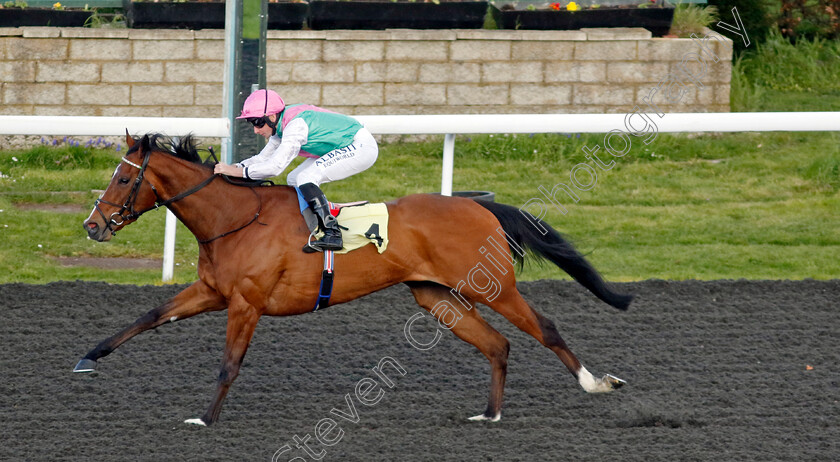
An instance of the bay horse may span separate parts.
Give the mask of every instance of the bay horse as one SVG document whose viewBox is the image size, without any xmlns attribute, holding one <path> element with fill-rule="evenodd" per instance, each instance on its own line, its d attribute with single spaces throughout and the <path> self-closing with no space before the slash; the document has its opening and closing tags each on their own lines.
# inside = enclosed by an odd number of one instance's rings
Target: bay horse
<svg viewBox="0 0 840 462">
<path fill-rule="evenodd" d="M 300 250 L 311 234 L 301 214 L 295 190 L 288 186 L 243 187 L 214 174 L 212 162 L 200 160 L 193 137 L 184 137 L 178 142 L 156 133 L 135 139 L 126 134 L 129 148 L 83 226 L 91 239 L 104 242 L 148 210 L 164 206 L 171 210 L 199 241 L 198 280 L 171 299 L 141 317 L 85 354 L 73 372 L 93 372 L 98 362 L 132 337 L 168 322 L 178 321 L 206 312 L 228 309 L 225 347 L 215 395 L 203 416 L 185 422 L 208 426 L 218 421 L 223 401 L 237 375 L 260 317 L 309 313 L 318 297 L 323 260 L 321 254 L 307 254 Z M 554 352 L 587 392 L 609 392 L 625 383 L 612 375 L 595 378 L 568 348 L 552 322 L 531 308 L 517 290 L 513 263 L 522 264 L 518 256 L 533 255 L 553 262 L 604 302 L 625 311 L 634 297 L 612 291 L 594 268 L 548 224 L 512 206 L 430 194 L 415 194 L 388 202 L 390 244 L 381 255 L 372 244 L 334 258 L 338 271 L 329 305 L 338 305 L 399 283 L 407 284 L 418 304 L 441 321 L 452 319 L 457 308 L 459 320 L 446 327 L 485 354 L 491 365 L 490 394 L 485 412 L 469 419 L 497 421 L 500 417 L 510 342 L 483 319 L 474 307 L 478 302 L 490 307 Z"/>
</svg>

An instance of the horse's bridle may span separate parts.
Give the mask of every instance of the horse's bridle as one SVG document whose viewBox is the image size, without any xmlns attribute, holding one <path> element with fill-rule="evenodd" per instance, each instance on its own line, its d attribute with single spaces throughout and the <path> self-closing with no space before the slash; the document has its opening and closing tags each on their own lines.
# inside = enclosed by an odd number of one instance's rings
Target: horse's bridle
<svg viewBox="0 0 840 462">
<path fill-rule="evenodd" d="M 94 202 L 94 208 L 101 216 L 105 222 L 107 230 L 114 236 L 116 233 L 112 226 L 119 226 L 129 220 L 136 219 L 144 213 L 159 206 L 159 197 L 154 187 L 152 189 L 158 199 L 153 208 L 137 212 L 134 207 L 141 186 L 144 178 L 145 172 L 149 162 L 150 155 L 147 152 L 143 159 L 142 165 L 138 165 L 130 161 L 125 157 L 120 160 L 140 170 L 125 201 L 122 206 L 116 203 L 110 202 L 105 200 L 100 197 Z M 116 207 L 120 207 L 119 211 L 112 213 L 110 217 L 106 216 L 99 206 L 102 203 Z M 123 214 L 128 211 L 128 215 Z"/>
<path fill-rule="evenodd" d="M 146 152 L 141 166 L 123 157 L 121 161 L 140 170 L 125 201 L 122 206 L 118 204 L 100 198 L 95 201 L 94 208 L 102 217 L 106 224 L 106 228 L 113 236 L 117 232 L 112 226 L 119 226 L 130 220 L 135 220 L 145 213 L 163 206 L 164 207 L 183 199 L 199 191 L 211 183 L 218 175 L 213 174 L 195 186 L 169 199 L 162 200 L 153 184 L 148 182 L 156 198 L 154 206 L 138 212 L 134 208 L 150 157 L 150 152 Z M 261 211 L 261 200 L 255 190 L 254 192 L 260 202 L 259 208 L 252 220 L 238 228 L 221 234 L 210 239 L 198 240 L 199 243 L 204 244 L 233 233 L 242 229 L 256 221 Z M 119 211 L 113 212 L 109 219 L 99 207 L 100 202 L 115 207 L 120 207 Z M 128 211 L 128 215 L 123 214 Z"/>
</svg>

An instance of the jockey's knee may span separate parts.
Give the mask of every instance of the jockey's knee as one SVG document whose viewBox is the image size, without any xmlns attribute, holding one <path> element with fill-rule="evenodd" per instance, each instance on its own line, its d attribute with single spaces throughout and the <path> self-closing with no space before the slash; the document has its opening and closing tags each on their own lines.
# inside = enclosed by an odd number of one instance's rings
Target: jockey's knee
<svg viewBox="0 0 840 462">
<path fill-rule="evenodd" d="M 287 179 L 287 184 L 291 186 L 295 186 L 299 187 L 304 184 L 311 183 L 318 187 L 322 183 L 322 179 L 317 175 L 308 175 L 304 173 L 302 174 L 298 174 L 293 177 L 290 175 Z"/>
</svg>

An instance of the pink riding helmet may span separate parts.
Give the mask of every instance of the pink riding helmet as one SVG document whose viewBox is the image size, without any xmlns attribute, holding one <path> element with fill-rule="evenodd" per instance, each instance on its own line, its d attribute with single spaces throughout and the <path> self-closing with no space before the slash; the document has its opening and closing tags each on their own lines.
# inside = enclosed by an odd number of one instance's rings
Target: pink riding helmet
<svg viewBox="0 0 840 462">
<path fill-rule="evenodd" d="M 273 114 L 277 114 L 283 111 L 285 104 L 282 98 L 274 91 L 265 89 L 261 89 L 254 92 L 245 100 L 241 114 L 237 119 L 253 118 L 257 118 Z"/>
</svg>

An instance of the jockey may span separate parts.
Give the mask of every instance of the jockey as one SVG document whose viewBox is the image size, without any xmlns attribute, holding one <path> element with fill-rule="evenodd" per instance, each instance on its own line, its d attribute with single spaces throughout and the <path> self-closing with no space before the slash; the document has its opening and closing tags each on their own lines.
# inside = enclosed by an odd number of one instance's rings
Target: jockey
<svg viewBox="0 0 840 462">
<path fill-rule="evenodd" d="M 343 246 L 341 233 L 336 220 L 330 213 L 329 204 L 318 185 L 324 183 L 343 179 L 368 169 L 374 164 L 378 156 L 378 146 L 371 133 L 354 118 L 310 105 L 299 104 L 286 106 L 281 97 L 274 91 L 263 89 L 254 92 L 246 100 L 239 119 L 245 119 L 254 126 L 254 133 L 266 137 L 267 143 L 260 153 L 233 165 L 220 163 L 215 166 L 215 173 L 250 179 L 265 179 L 281 174 L 297 155 L 308 158 L 287 175 L 287 184 L 297 188 L 300 194 L 317 216 L 324 234 L 322 239 L 307 244 L 302 250 L 308 253 L 327 250 L 341 250 Z"/>
</svg>

